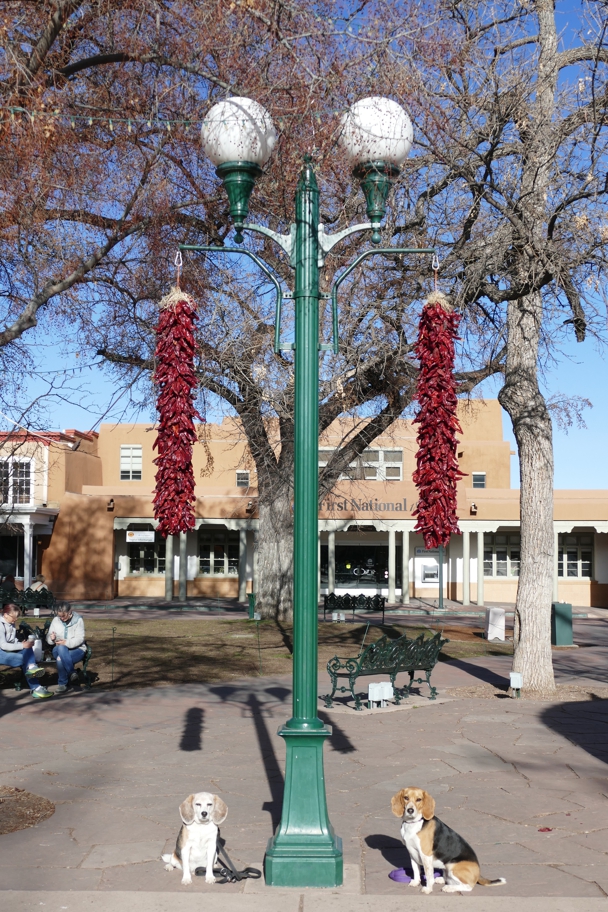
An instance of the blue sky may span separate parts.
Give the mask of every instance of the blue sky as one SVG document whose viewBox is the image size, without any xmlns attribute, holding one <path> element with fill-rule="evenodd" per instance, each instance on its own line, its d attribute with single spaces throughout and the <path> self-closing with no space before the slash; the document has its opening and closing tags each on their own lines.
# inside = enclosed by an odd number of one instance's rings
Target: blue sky
<svg viewBox="0 0 608 912">
<path fill-rule="evenodd" d="M 559 362 L 545 374 L 543 392 L 548 396 L 559 394 L 582 397 L 591 400 L 593 407 L 584 411 L 586 428 L 578 428 L 575 423 L 567 433 L 554 425 L 555 473 L 555 487 L 571 489 L 608 489 L 608 396 L 606 392 L 608 373 L 608 351 L 601 352 L 595 340 L 590 338 L 583 343 L 569 341 Z M 62 354 L 57 344 L 46 346 L 36 345 L 38 355 L 43 357 L 45 369 L 49 371 L 69 369 L 72 387 L 80 391 L 65 398 L 54 397 L 44 402 L 44 422 L 49 430 L 72 428 L 87 430 L 98 426 L 100 421 L 151 421 L 156 413 L 150 400 L 140 412 L 127 393 L 117 400 L 114 384 L 108 374 L 97 367 L 91 368 L 69 351 Z M 516 448 L 509 417 L 503 413 L 504 437 Z M 496 398 L 499 383 L 487 381 L 483 388 L 485 398 Z M 511 486 L 519 487 L 517 457 L 512 457 Z M 39 394 L 44 390 L 41 380 L 34 383 L 30 391 Z"/>
<path fill-rule="evenodd" d="M 544 376 L 543 393 L 548 397 L 555 394 L 583 397 L 590 400 L 593 407 L 584 410 L 583 416 L 586 427 L 581 429 L 574 424 L 566 433 L 554 421 L 554 452 L 555 470 L 554 487 L 562 489 L 608 489 L 608 396 L 606 390 L 608 375 L 608 350 L 601 351 L 594 339 L 590 338 L 583 343 L 569 342 L 560 361 Z M 511 441 L 513 450 L 517 450 L 509 416 L 503 412 L 504 438 Z M 519 471 L 518 460 L 516 456 L 511 459 L 511 487 L 519 487 Z M 486 383 L 484 387 L 484 394 L 487 398 L 496 396 L 500 387 L 497 383 Z"/>
</svg>

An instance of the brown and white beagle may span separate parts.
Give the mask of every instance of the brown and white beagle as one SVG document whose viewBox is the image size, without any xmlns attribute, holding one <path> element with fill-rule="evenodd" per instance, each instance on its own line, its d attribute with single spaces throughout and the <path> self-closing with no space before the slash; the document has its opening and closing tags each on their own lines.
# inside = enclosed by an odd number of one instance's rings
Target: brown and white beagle
<svg viewBox="0 0 608 912">
<path fill-rule="evenodd" d="M 481 877 L 478 859 L 474 850 L 463 838 L 434 815 L 435 801 L 427 792 L 419 788 L 409 787 L 399 791 L 391 800 L 391 808 L 394 815 L 402 819 L 401 836 L 410 856 L 414 877 L 409 886 L 420 886 L 420 867 L 424 870 L 427 885 L 421 889 L 424 894 L 432 893 L 434 881 L 434 868 L 444 870 L 444 878 L 437 878 L 437 882 L 445 884 L 442 888 L 443 892 L 469 892 L 477 884 L 487 886 L 507 883 L 504 878 L 491 880 Z"/>
<path fill-rule="evenodd" d="M 189 795 L 182 803 L 179 808 L 182 825 L 178 835 L 175 851 L 171 854 L 162 855 L 166 870 L 170 871 L 174 868 L 181 868 L 183 873 L 181 884 L 192 884 L 192 875 L 198 867 L 206 867 L 205 877 L 206 883 L 215 883 L 215 878 L 213 873 L 216 855 L 219 826 L 227 818 L 228 808 L 219 796 L 204 792 Z"/>
</svg>

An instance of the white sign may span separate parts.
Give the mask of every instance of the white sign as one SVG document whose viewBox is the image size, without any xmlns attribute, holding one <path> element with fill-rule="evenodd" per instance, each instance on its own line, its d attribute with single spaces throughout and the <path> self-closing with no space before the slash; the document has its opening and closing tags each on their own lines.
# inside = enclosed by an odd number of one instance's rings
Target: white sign
<svg viewBox="0 0 608 912">
<path fill-rule="evenodd" d="M 135 543 L 140 542 L 155 542 L 155 534 L 154 530 L 150 531 L 137 531 L 127 530 L 126 537 L 127 542 L 131 542 Z"/>
</svg>

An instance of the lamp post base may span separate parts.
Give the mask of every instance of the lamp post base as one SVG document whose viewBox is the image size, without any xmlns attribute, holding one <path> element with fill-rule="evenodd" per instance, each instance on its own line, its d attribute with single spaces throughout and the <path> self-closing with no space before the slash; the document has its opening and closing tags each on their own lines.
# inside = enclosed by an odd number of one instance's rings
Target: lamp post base
<svg viewBox="0 0 608 912">
<path fill-rule="evenodd" d="M 287 887 L 336 887 L 343 883 L 343 864 L 342 841 L 334 832 L 327 813 L 323 766 L 323 743 L 331 734 L 331 729 L 324 726 L 317 729 L 299 729 L 282 726 L 277 733 L 286 740 L 286 774 L 282 817 L 279 831 L 269 840 L 265 861 L 265 877 L 267 885 Z"/>
</svg>

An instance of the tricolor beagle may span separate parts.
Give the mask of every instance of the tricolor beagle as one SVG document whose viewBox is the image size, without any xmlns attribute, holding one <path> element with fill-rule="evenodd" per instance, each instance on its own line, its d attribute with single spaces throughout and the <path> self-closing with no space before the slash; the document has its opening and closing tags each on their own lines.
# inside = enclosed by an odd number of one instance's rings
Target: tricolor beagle
<svg viewBox="0 0 608 912">
<path fill-rule="evenodd" d="M 420 866 L 424 871 L 427 885 L 421 889 L 423 893 L 430 894 L 433 889 L 435 868 L 443 869 L 445 878 L 437 878 L 437 883 L 444 883 L 443 893 L 472 891 L 474 885 L 495 885 L 507 883 L 504 878 L 491 880 L 481 877 L 478 859 L 474 850 L 464 839 L 434 815 L 435 800 L 423 789 L 410 787 L 400 791 L 392 797 L 391 806 L 393 814 L 402 819 L 401 836 L 410 856 L 414 877 L 409 886 L 420 886 Z"/>
<path fill-rule="evenodd" d="M 219 826 L 227 817 L 228 809 L 226 805 L 217 795 L 203 792 L 189 795 L 180 805 L 179 810 L 183 825 L 179 832 L 174 853 L 161 855 L 167 871 L 180 867 L 183 872 L 181 884 L 192 884 L 192 875 L 199 866 L 206 868 L 205 879 L 206 883 L 215 883 L 215 878 L 213 872 L 215 863 Z"/>
</svg>

